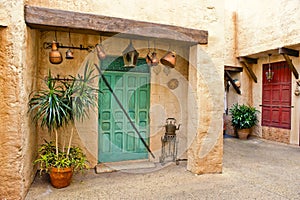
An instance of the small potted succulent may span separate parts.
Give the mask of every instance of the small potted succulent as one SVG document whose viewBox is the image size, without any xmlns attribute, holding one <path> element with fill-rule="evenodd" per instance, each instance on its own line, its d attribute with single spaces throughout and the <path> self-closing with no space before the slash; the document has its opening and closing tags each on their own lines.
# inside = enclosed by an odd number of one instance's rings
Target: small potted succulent
<svg viewBox="0 0 300 200">
<path fill-rule="evenodd" d="M 46 127 L 50 133 L 50 134 L 55 133 L 55 143 L 46 141 L 39 149 L 39 155 L 35 162 L 39 164 L 41 172 L 46 170 L 50 175 L 50 180 L 52 185 L 57 188 L 65 187 L 69 185 L 72 177 L 73 171 L 77 171 L 88 167 L 86 157 L 82 150 L 78 147 L 72 146 L 73 128 L 75 120 L 82 120 L 86 117 L 88 117 L 89 110 L 96 105 L 98 90 L 92 87 L 91 83 L 96 76 L 92 75 L 94 70 L 87 63 L 84 70 L 84 74 L 76 77 L 70 76 L 70 79 L 61 79 L 53 78 L 50 71 L 46 80 L 45 81 L 46 87 L 31 94 L 29 101 L 29 111 L 32 115 L 33 121 L 39 123 L 42 128 Z M 58 138 L 58 134 L 64 134 L 67 126 L 71 127 L 70 139 L 67 147 L 63 146 L 59 148 Z"/>
<path fill-rule="evenodd" d="M 242 104 L 243 105 L 235 104 L 230 108 L 230 114 L 232 118 L 231 121 L 232 125 L 236 130 L 240 139 L 247 139 L 249 134 L 250 134 L 250 130 L 253 126 L 257 124 L 258 121 L 257 114 L 259 111 L 254 107 L 249 106 Z"/>
</svg>

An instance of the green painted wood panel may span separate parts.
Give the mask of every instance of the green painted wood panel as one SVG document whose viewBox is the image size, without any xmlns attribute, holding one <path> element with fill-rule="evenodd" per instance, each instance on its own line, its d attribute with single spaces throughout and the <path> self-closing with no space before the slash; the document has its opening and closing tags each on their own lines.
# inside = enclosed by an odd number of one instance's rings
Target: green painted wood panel
<svg viewBox="0 0 300 200">
<path fill-rule="evenodd" d="M 148 158 L 148 154 L 147 150 L 134 130 L 121 109 L 103 81 L 99 80 L 100 91 L 99 96 L 99 101 L 98 150 L 98 162 L 111 162 L 127 160 L 145 159 Z M 149 118 L 150 96 L 150 74 L 147 72 L 137 72 L 125 71 L 125 72 L 105 70 L 104 75 L 110 84 L 116 95 L 129 115 L 131 119 L 135 124 L 140 133 L 145 140 L 148 145 L 149 143 Z M 120 62 L 118 59 L 118 63 L 113 63 L 117 65 L 121 63 Z M 146 68 L 148 66 L 144 64 L 142 67 Z"/>
</svg>

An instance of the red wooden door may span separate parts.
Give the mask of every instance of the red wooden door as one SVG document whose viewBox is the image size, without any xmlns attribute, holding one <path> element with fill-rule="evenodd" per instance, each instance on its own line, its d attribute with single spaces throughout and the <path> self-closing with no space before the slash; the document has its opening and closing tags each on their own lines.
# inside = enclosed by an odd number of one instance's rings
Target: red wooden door
<svg viewBox="0 0 300 200">
<path fill-rule="evenodd" d="M 268 126 L 289 129 L 291 128 L 291 71 L 288 66 L 286 62 L 271 63 L 271 69 L 274 73 L 273 79 L 270 81 L 267 80 L 265 75 L 269 67 L 268 63 L 263 65 L 263 80 L 262 109 L 262 126 Z"/>
</svg>

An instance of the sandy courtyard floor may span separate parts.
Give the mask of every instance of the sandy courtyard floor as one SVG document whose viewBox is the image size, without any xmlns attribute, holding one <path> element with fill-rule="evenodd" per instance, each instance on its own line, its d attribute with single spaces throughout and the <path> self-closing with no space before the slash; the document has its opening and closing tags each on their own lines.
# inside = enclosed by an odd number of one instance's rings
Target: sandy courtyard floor
<svg viewBox="0 0 300 200">
<path fill-rule="evenodd" d="M 271 142 L 255 138 L 244 141 L 233 138 L 226 138 L 224 141 L 224 161 L 222 174 L 215 174 L 195 175 L 186 170 L 186 162 L 181 162 L 178 166 L 173 163 L 161 167 L 158 163 L 156 170 L 152 172 L 147 172 L 146 170 L 124 171 L 100 174 L 95 174 L 93 169 L 84 175 L 80 174 L 75 175 L 70 186 L 62 189 L 56 189 L 51 186 L 46 177 L 37 176 L 28 193 L 26 198 L 27 200 L 36 199 L 73 199 L 141 199 L 244 199 L 300 199 L 300 147 Z"/>
</svg>

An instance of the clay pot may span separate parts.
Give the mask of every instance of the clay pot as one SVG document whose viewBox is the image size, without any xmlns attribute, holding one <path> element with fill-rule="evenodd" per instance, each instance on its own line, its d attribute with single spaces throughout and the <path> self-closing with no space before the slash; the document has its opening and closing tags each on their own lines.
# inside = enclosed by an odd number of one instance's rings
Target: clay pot
<svg viewBox="0 0 300 200">
<path fill-rule="evenodd" d="M 62 188 L 66 187 L 70 185 L 73 173 L 73 171 L 71 167 L 67 168 L 51 168 L 50 171 L 50 180 L 53 187 L 58 188 Z"/>
<path fill-rule="evenodd" d="M 57 42 L 53 41 L 52 44 L 52 49 L 49 53 L 49 59 L 50 63 L 55 64 L 60 64 L 63 60 L 62 55 L 60 51 L 58 51 L 57 44 L 58 46 Z"/>
<path fill-rule="evenodd" d="M 248 137 L 250 133 L 250 129 L 239 129 L 237 133 L 238 133 L 238 135 L 239 139 L 243 140 L 247 140 Z"/>
</svg>

